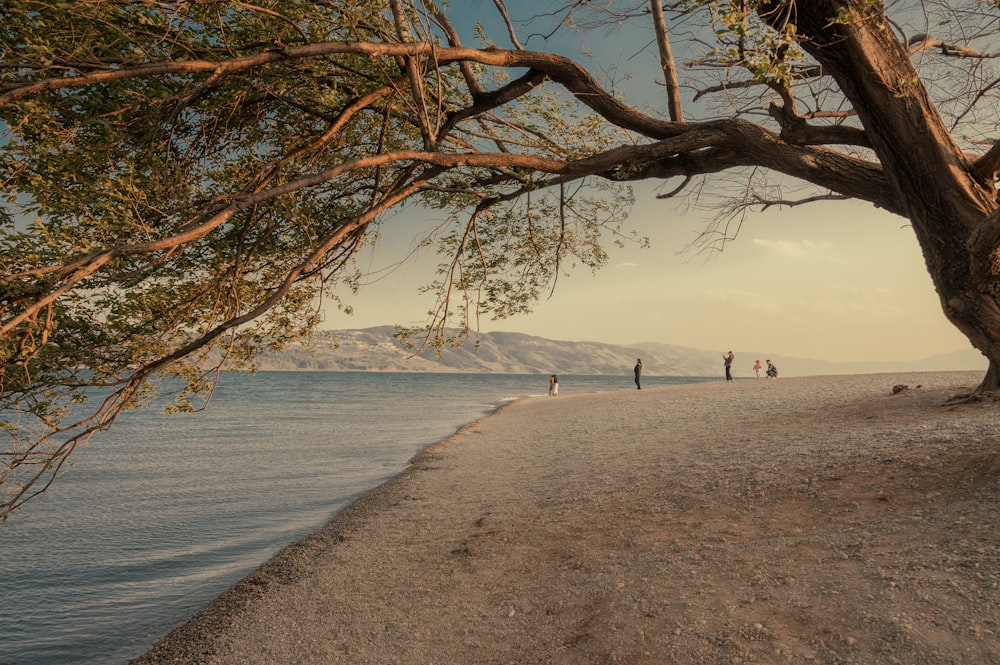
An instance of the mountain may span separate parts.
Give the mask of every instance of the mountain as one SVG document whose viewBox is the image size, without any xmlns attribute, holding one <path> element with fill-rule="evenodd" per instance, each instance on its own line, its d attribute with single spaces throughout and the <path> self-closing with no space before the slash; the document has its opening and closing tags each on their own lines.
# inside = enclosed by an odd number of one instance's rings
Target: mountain
<svg viewBox="0 0 1000 665">
<path fill-rule="evenodd" d="M 425 349 L 416 355 L 395 337 L 392 325 L 364 329 L 327 331 L 317 334 L 310 343 L 292 343 L 281 352 L 264 354 L 258 363 L 261 370 L 288 370 L 438 372 L 593 375 L 630 375 L 637 358 L 642 357 L 645 375 L 701 376 L 722 376 L 722 352 L 658 343 L 620 345 L 583 341 L 562 341 L 509 332 L 476 333 L 458 348 Z M 971 349 L 908 363 L 891 362 L 838 363 L 817 360 L 783 357 L 761 352 L 735 350 L 734 377 L 752 377 L 753 360 L 771 358 L 784 376 L 949 370 L 986 370 L 987 362 L 979 352 Z"/>
</svg>

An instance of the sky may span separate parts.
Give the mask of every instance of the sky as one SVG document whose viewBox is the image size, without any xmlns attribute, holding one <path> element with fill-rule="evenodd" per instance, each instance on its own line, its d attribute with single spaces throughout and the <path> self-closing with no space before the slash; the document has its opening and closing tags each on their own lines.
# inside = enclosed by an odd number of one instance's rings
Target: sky
<svg viewBox="0 0 1000 665">
<path fill-rule="evenodd" d="M 707 256 L 683 252 L 708 222 L 708 213 L 683 209 L 677 202 L 655 199 L 654 183 L 635 186 L 636 202 L 627 224 L 651 239 L 651 248 L 607 246 L 611 260 L 596 275 L 585 269 L 563 274 L 552 297 L 538 303 L 533 313 L 501 321 L 479 320 L 480 331 L 513 331 L 559 340 L 635 344 L 653 342 L 720 351 L 745 350 L 780 356 L 844 362 L 865 361 L 912 361 L 970 348 L 969 341 L 945 318 L 909 222 L 863 202 L 826 202 L 750 214 L 737 239 L 722 252 Z M 422 230 L 434 222 L 416 210 L 399 215 L 386 225 L 376 251 L 360 256 L 360 267 L 377 275 L 355 296 L 343 296 L 354 312 L 349 316 L 330 307 L 323 325 L 328 329 L 361 328 L 380 325 L 424 325 L 434 296 L 418 294 L 418 287 L 432 282 L 438 258 L 428 251 L 391 268 L 410 253 Z M 630 40 L 607 40 L 598 35 L 586 46 L 611 62 L 627 62 L 641 73 L 632 79 L 636 85 L 651 85 L 655 72 L 643 79 L 641 72 L 650 68 L 631 53 L 612 51 Z M 493 2 L 470 0 L 463 6 L 471 15 L 488 16 Z M 509 2 L 512 16 L 526 15 L 523 1 Z M 494 30 L 498 44 L 503 34 Z"/>
<path fill-rule="evenodd" d="M 651 248 L 609 247 L 609 264 L 594 274 L 584 268 L 560 276 L 554 295 L 538 303 L 533 313 L 500 321 L 480 320 L 480 331 L 513 331 L 559 340 L 635 344 L 654 342 L 712 350 L 754 350 L 771 355 L 843 362 L 864 361 L 912 361 L 970 348 L 967 339 L 945 319 L 913 233 L 903 220 L 862 202 L 830 203 L 751 215 L 737 239 L 709 258 L 683 251 L 706 223 L 699 215 L 677 213 L 671 204 L 640 190 L 629 223 L 651 238 Z M 393 267 L 409 254 L 417 238 L 404 232 L 382 239 L 374 251 L 361 257 L 362 268 L 378 275 L 347 301 L 354 309 L 352 316 L 328 310 L 324 327 L 333 329 L 360 328 L 381 325 L 421 325 L 434 299 L 417 288 L 433 281 L 437 257 L 427 252 Z"/>
</svg>

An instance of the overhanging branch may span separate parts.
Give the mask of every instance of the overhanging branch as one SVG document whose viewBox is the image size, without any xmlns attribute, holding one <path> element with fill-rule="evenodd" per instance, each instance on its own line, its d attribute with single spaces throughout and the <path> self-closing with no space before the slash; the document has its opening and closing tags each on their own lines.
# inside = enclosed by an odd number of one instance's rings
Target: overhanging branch
<svg viewBox="0 0 1000 665">
<path fill-rule="evenodd" d="M 861 160 L 821 146 L 794 145 L 781 141 L 778 136 L 755 124 L 739 120 L 726 120 L 689 126 L 689 131 L 682 136 L 659 142 L 656 152 L 665 156 L 655 158 L 651 150 L 644 154 L 650 158 L 644 161 L 623 161 L 621 166 L 604 175 L 609 178 L 624 181 L 686 177 L 716 173 L 729 169 L 753 166 L 767 168 L 802 180 L 847 197 L 862 199 L 895 213 L 901 213 L 902 207 L 890 187 L 879 164 Z"/>
</svg>

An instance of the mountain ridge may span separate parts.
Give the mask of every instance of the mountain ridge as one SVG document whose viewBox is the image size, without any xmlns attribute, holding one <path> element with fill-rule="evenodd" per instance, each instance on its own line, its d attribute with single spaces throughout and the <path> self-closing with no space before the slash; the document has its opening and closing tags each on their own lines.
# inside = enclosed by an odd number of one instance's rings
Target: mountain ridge
<svg viewBox="0 0 1000 665">
<path fill-rule="evenodd" d="M 722 376 L 722 352 L 656 342 L 633 344 L 554 340 L 517 332 L 474 332 L 461 346 L 424 349 L 418 353 L 394 336 L 395 327 L 386 325 L 368 328 L 321 331 L 307 342 L 293 342 L 281 351 L 264 353 L 259 359 L 258 368 L 262 371 L 292 370 L 335 371 L 508 373 L 512 374 L 629 375 L 637 358 L 642 357 L 645 375 L 697 376 Z M 843 363 L 783 356 L 769 352 L 735 349 L 734 377 L 753 377 L 753 361 L 772 359 L 783 376 L 884 373 L 882 372 L 986 370 L 988 362 L 977 350 L 970 349 L 910 362 L 865 362 Z"/>
</svg>

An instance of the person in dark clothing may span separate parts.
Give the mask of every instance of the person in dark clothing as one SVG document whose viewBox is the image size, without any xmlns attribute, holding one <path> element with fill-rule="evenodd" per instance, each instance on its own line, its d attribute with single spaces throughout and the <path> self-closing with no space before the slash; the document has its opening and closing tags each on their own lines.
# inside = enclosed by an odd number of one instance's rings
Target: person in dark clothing
<svg viewBox="0 0 1000 665">
<path fill-rule="evenodd" d="M 731 350 L 723 356 L 724 360 L 725 371 L 726 381 L 729 382 L 734 380 L 731 373 L 731 369 L 734 358 L 734 354 Z"/>
<path fill-rule="evenodd" d="M 641 359 L 637 359 L 637 362 L 634 368 L 634 378 L 637 389 L 641 389 L 640 379 L 643 365 Z"/>
<path fill-rule="evenodd" d="M 766 374 L 767 377 L 776 379 L 778 376 L 778 372 L 776 367 L 770 360 L 766 360 L 767 367 Z"/>
</svg>

